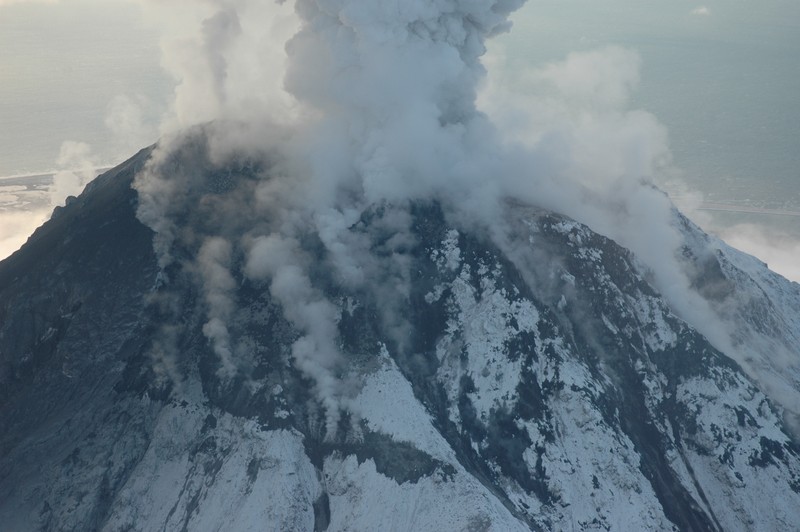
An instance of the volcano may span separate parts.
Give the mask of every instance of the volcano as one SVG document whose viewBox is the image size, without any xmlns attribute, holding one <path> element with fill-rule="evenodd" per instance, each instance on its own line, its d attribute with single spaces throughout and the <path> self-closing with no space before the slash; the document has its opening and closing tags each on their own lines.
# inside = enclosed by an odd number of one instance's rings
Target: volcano
<svg viewBox="0 0 800 532">
<path fill-rule="evenodd" d="M 307 335 L 275 285 L 276 269 L 262 272 L 242 250 L 213 247 L 220 203 L 241 200 L 270 169 L 243 160 L 217 165 L 196 144 L 172 157 L 169 168 L 195 175 L 191 197 L 175 208 L 169 265 L 162 264 L 153 245 L 154 231 L 138 220 L 139 196 L 132 186 L 152 156 L 151 148 L 99 177 L 35 233 L 21 250 L 0 264 L 0 521 L 8 531 L 60 530 L 791 530 L 800 522 L 800 454 L 791 411 L 781 387 L 768 386 L 677 315 L 652 283 L 652 273 L 628 250 L 564 215 L 512 201 L 506 203 L 503 238 L 454 217 L 438 201 L 369 204 L 345 229 L 377 260 L 389 260 L 393 267 L 367 285 L 346 281 L 332 265 L 324 236 L 312 231 L 297 235 L 295 253 L 307 258 L 306 273 L 316 292 L 333 310 L 338 359 L 327 367 L 336 383 L 337 415 L 296 349 Z M 779 346 L 800 353 L 800 287 L 769 271 L 765 265 L 709 237 L 676 211 L 674 221 L 684 239 L 683 260 L 698 292 L 738 326 L 737 346 L 756 367 L 784 369 L 787 383 L 798 375 L 776 358 Z M 221 355 L 215 319 L 224 319 L 226 358 Z M 219 298 L 236 302 L 221 314 Z M 399 218 L 409 230 L 401 235 L 394 229 Z"/>
<path fill-rule="evenodd" d="M 477 105 L 487 39 L 510 28 L 509 16 L 524 0 L 297 0 L 293 2 L 221 1 L 203 2 L 200 27 L 163 62 L 178 69 L 171 134 L 95 180 L 35 232 L 23 248 L 0 264 L 0 529 L 12 531 L 239 531 L 792 530 L 800 524 L 800 287 L 700 230 L 653 184 L 669 161 L 665 130 L 646 112 L 624 110 L 637 74 L 637 56 L 614 48 L 538 72 L 546 93 L 532 125 L 523 123 L 530 112 L 512 113 L 512 127 L 503 127 Z M 287 34 L 280 47 L 266 39 L 270 33 Z"/>
</svg>

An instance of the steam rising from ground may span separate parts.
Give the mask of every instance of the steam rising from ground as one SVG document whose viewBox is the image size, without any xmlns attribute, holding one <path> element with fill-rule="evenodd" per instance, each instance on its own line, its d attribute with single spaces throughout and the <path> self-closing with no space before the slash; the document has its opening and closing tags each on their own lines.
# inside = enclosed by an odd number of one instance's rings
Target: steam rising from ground
<svg viewBox="0 0 800 532">
<path fill-rule="evenodd" d="M 234 313 L 236 302 L 233 294 L 237 284 L 230 272 L 232 251 L 231 246 L 226 240 L 217 237 L 206 240 L 200 249 L 197 260 L 202 278 L 208 310 L 209 321 L 203 326 L 203 332 L 212 343 L 215 352 L 220 358 L 222 365 L 220 372 L 228 376 L 235 373 L 236 367 L 234 362 L 230 336 L 227 325 Z"/>
<path fill-rule="evenodd" d="M 137 182 L 140 198 L 139 218 L 156 231 L 155 245 L 162 269 L 184 260 L 177 248 L 189 250 L 204 286 L 208 321 L 203 329 L 228 376 L 238 371 L 229 329 L 234 310 L 235 276 L 266 285 L 299 335 L 292 349 L 295 365 L 310 379 L 327 413 L 327 432 L 334 435 L 348 392 L 341 377 L 346 368 L 338 337 L 339 308 L 314 281 L 315 259 L 304 248 L 303 239 L 314 234 L 324 248 L 326 264 L 340 285 L 390 302 L 408 295 L 405 252 L 412 240 L 405 206 L 416 199 L 436 199 L 454 220 L 502 233 L 502 203 L 509 197 L 564 213 L 629 247 L 652 272 L 654 283 L 678 313 L 729 355 L 737 357 L 726 326 L 693 287 L 677 255 L 683 243 L 670 200 L 648 182 L 670 167 L 666 131 L 650 113 L 628 109 L 630 95 L 638 83 L 639 59 L 635 53 L 615 47 L 569 56 L 565 62 L 518 74 L 526 97 L 504 92 L 505 83 L 485 79 L 485 40 L 510 28 L 509 16 L 524 0 L 297 0 L 293 3 L 272 4 L 247 0 L 211 0 L 200 3 L 144 2 L 154 17 L 170 22 L 175 11 L 197 25 L 173 28 L 180 36 L 164 41 L 165 63 L 177 80 L 174 107 L 164 123 L 166 138 Z M 221 201 L 209 208 L 202 191 L 228 185 L 197 182 L 204 169 L 176 169 L 170 161 L 175 152 L 187 149 L 186 137 L 169 133 L 211 119 L 202 148 L 211 166 L 231 161 L 258 161 L 263 167 L 258 181 L 243 184 L 237 201 Z M 363 212 L 376 205 L 385 207 L 384 226 L 392 235 L 378 259 L 369 238 L 351 231 Z M 404 320 L 387 304 L 382 319 L 402 342 Z M 193 226 L 178 218 L 197 204 L 210 219 Z M 503 62 L 496 53 L 487 62 Z"/>
</svg>

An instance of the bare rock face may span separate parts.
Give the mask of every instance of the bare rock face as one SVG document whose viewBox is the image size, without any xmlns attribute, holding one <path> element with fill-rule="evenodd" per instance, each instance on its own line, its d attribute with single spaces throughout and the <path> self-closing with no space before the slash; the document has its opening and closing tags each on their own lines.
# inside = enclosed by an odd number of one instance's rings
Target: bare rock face
<svg viewBox="0 0 800 532">
<path fill-rule="evenodd" d="M 301 334 L 267 279 L 255 280 L 244 274 L 246 259 L 233 246 L 226 269 L 226 297 L 236 303 L 224 314 L 230 359 L 221 358 L 219 339 L 209 328 L 214 298 L 196 256 L 215 228 L 206 209 L 236 193 L 259 170 L 245 164 L 230 168 L 198 164 L 205 183 L 177 213 L 171 263 L 164 268 L 152 248 L 153 232 L 136 218 L 137 195 L 130 185 L 150 155 L 146 150 L 98 179 L 33 236 L 22 250 L 0 264 L 0 522 L 4 530 L 192 530 L 791 530 L 800 522 L 800 453 L 781 400 L 673 312 L 632 253 L 585 226 L 552 212 L 509 204 L 502 245 L 481 230 L 455 222 L 437 202 L 369 206 L 347 230 L 383 266 L 368 283 L 347 284 L 332 270 L 321 235 L 310 233 L 298 237 L 311 283 L 335 308 L 338 363 L 332 366 L 340 408 L 331 431 L 330 409 L 320 398 L 320 384 L 303 368 L 295 349 Z M 718 243 L 681 218 L 697 288 L 741 325 L 737 344 L 765 367 L 781 368 L 768 346 L 800 354 L 800 287 L 768 271 L 764 265 Z M 391 229 L 398 216 L 406 220 L 402 239 Z M 699 246 L 716 245 L 714 253 L 698 254 Z M 799 389 L 789 374 L 787 388 Z"/>
</svg>

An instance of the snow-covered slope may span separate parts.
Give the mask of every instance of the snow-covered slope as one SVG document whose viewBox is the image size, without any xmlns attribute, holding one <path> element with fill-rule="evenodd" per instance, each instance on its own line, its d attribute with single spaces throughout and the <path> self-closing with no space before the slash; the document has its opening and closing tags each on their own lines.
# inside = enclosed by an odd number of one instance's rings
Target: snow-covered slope
<svg viewBox="0 0 800 532">
<path fill-rule="evenodd" d="M 694 264 L 696 285 L 727 322 L 737 324 L 737 344 L 753 362 L 743 369 L 739 354 L 722 353 L 673 313 L 635 257 L 614 242 L 561 215 L 526 207 L 508 206 L 503 247 L 477 229 L 454 224 L 435 201 L 400 208 L 411 230 L 402 243 L 403 297 L 387 301 L 384 289 L 347 288 L 330 270 L 312 234 L 302 244 L 318 266 L 311 268 L 315 283 L 337 307 L 338 346 L 348 358 L 338 377 L 348 384 L 343 415 L 334 434 L 326 432 L 325 409 L 291 354 L 298 333 L 266 286 L 242 276 L 234 253 L 232 297 L 238 302 L 228 324 L 234 352 L 244 360 L 233 378 L 224 377 L 223 362 L 207 338 L 208 300 L 198 285 L 198 268 L 181 261 L 161 273 L 151 245 L 152 233 L 137 221 L 131 180 L 149 155 L 145 152 L 103 176 L 0 267 L 0 527 L 4 530 L 232 530 L 793 530 L 800 524 L 800 455 L 784 415 L 798 389 L 797 354 L 800 350 L 800 289 L 684 221 L 687 264 Z M 347 231 L 366 239 L 376 254 L 384 253 L 391 238 L 380 230 L 399 210 L 384 205 L 367 209 Z M 198 223 L 193 232 L 178 233 L 171 250 L 175 257 L 190 256 L 208 227 Z M 209 198 L 231 193 L 215 179 L 247 179 L 247 167 L 210 171 Z M 770 389 L 759 370 L 784 375 L 787 389 Z"/>
<path fill-rule="evenodd" d="M 784 407 L 786 420 L 795 434 L 800 434 L 800 284 L 789 281 L 768 269 L 766 265 L 754 257 L 732 248 L 720 240 L 706 234 L 687 220 L 678 215 L 678 221 L 684 228 L 685 242 L 684 253 L 696 286 L 709 302 L 733 341 L 731 356 L 740 363 L 747 374 L 760 383 L 770 397 Z"/>
</svg>

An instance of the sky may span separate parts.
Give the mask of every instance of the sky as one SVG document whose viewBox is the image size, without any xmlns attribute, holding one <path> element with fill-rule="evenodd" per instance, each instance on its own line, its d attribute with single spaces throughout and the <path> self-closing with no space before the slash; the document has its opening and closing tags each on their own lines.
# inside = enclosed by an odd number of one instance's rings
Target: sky
<svg viewBox="0 0 800 532">
<path fill-rule="evenodd" d="M 540 90 L 544 79 L 554 83 L 556 70 L 573 86 L 607 87 L 593 82 L 590 74 L 598 64 L 626 80 L 620 87 L 609 87 L 622 95 L 612 104 L 647 112 L 664 130 L 670 161 L 657 171 L 660 182 L 692 217 L 733 244 L 760 257 L 786 276 L 800 280 L 800 216 L 719 212 L 697 209 L 710 202 L 790 213 L 800 211 L 800 109 L 795 100 L 800 88 L 796 58 L 800 48 L 800 2 L 781 0 L 674 1 L 669 2 L 622 0 L 531 0 L 513 17 L 515 28 L 492 42 L 485 61 L 490 71 L 483 102 L 509 131 L 519 125 L 508 119 L 528 110 L 539 122 L 564 120 L 549 103 L 526 101 L 529 93 Z M 13 183 L 0 189 L 0 256 L 8 255 L 69 194 L 75 194 L 93 175 L 92 168 L 114 165 L 171 129 L 205 116 L 184 97 L 185 115 L 176 110 L 176 83 L 182 73 L 161 51 L 169 46 L 175 59 L 176 37 L 185 29 L 177 18 L 160 19 L 153 3 L 122 0 L 0 1 L 0 176 L 53 172 L 57 176 L 52 186 Z M 241 86 L 255 88 L 271 80 L 251 80 Z M 501 109 L 500 102 L 517 101 L 517 110 Z M 571 73 L 561 68 L 568 63 L 575 67 Z M 519 135 L 534 135 L 529 127 Z M 574 170 L 589 171 L 589 163 Z"/>
</svg>

